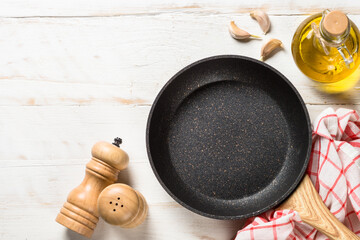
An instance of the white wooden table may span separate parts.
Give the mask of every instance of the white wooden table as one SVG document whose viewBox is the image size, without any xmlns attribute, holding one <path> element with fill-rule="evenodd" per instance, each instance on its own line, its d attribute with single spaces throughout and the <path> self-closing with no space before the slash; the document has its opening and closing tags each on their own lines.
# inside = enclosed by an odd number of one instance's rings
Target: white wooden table
<svg viewBox="0 0 360 240">
<path fill-rule="evenodd" d="M 149 216 L 143 225 L 130 231 L 106 224 L 101 219 L 92 239 L 180 239 L 231 239 L 244 221 L 223 221 L 205 218 L 188 211 L 175 202 L 162 188 L 154 176 L 147 158 L 145 142 L 145 127 L 151 104 L 162 86 L 179 70 L 192 62 L 208 56 L 223 54 L 237 54 L 258 58 L 262 42 L 257 39 L 243 44 L 229 37 L 227 26 L 230 20 L 235 20 L 254 34 L 261 34 L 258 24 L 248 16 L 250 9 L 263 8 L 269 13 L 272 24 L 271 32 L 265 38 L 275 37 L 283 41 L 285 48 L 266 62 L 284 74 L 295 86 L 303 97 L 312 119 L 328 106 L 359 109 L 360 100 L 359 87 L 340 95 L 327 95 L 316 90 L 316 85 L 300 72 L 293 61 L 290 48 L 292 36 L 298 25 L 310 14 L 327 8 L 344 10 L 359 27 L 360 25 L 360 1 L 348 0 L 301 1 L 265 0 L 241 1 L 237 0 L 221 1 L 190 0 L 186 1 L 166 0 L 145 1 L 83 0 L 78 1 L 66 0 L 47 1 L 3 0 L 0 4 L 0 196 L 0 239 L 47 239 L 86 239 L 54 222 L 55 218 L 70 191 L 83 180 L 85 165 L 90 158 L 90 150 L 93 144 L 100 140 L 110 141 L 119 135 L 124 141 L 122 148 L 128 152 L 131 161 L 127 170 L 121 172 L 121 180 L 142 192 L 149 204 Z"/>
</svg>

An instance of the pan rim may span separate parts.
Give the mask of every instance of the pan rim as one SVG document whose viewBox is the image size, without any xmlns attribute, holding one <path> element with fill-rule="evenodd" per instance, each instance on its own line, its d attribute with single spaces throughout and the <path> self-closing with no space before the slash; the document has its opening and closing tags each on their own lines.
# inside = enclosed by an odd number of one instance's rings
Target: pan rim
<svg viewBox="0 0 360 240">
<path fill-rule="evenodd" d="M 308 166 L 311 151 L 312 141 L 312 134 L 311 123 L 308 111 L 304 102 L 301 96 L 293 84 L 280 72 L 271 66 L 261 61 L 248 57 L 240 55 L 217 55 L 201 59 L 190 64 L 183 68 L 167 81 L 167 82 L 158 93 L 150 109 L 146 126 L 146 143 L 147 153 L 151 167 L 158 181 L 165 191 L 180 205 L 193 212 L 206 217 L 223 220 L 232 220 L 249 218 L 260 214 L 279 205 L 282 202 L 294 192 L 302 179 Z M 181 200 L 168 189 L 158 173 L 153 160 L 150 149 L 150 140 L 149 135 L 151 122 L 156 105 L 163 93 L 173 81 L 177 79 L 179 75 L 199 64 L 218 59 L 239 59 L 256 63 L 268 69 L 276 74 L 292 89 L 300 103 L 306 119 L 306 123 L 308 127 L 308 142 L 306 155 L 303 166 L 299 173 L 298 177 L 296 179 L 285 193 L 272 203 L 261 209 L 248 214 L 234 215 L 217 215 L 204 212 L 190 206 Z"/>
</svg>

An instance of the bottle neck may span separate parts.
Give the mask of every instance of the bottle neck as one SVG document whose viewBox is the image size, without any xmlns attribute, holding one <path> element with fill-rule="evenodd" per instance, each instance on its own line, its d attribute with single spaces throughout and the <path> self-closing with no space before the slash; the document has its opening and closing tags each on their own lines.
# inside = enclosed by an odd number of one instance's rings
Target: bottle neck
<svg viewBox="0 0 360 240">
<path fill-rule="evenodd" d="M 347 26 L 345 32 L 340 35 L 336 36 L 329 33 L 324 26 L 324 17 L 323 17 L 320 22 L 319 26 L 319 30 L 321 37 L 325 40 L 326 44 L 332 47 L 337 47 L 343 44 L 347 39 L 350 33 L 351 28 L 350 23 Z"/>
</svg>

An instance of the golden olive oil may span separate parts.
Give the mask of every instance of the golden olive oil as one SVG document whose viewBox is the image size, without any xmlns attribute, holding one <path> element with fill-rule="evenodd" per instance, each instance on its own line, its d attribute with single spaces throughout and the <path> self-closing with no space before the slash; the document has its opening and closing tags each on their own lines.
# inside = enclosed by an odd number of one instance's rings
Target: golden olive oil
<svg viewBox="0 0 360 240">
<path fill-rule="evenodd" d="M 337 83 L 325 88 L 329 92 L 339 92 L 347 90 L 355 85 L 360 76 L 359 71 L 355 71 L 359 68 L 360 60 L 358 55 L 359 41 L 360 34 L 358 29 L 353 22 L 349 20 L 350 28 L 348 35 L 344 38 L 342 46 L 347 48 L 348 52 L 344 51 L 346 57 L 352 57 L 352 62 L 347 64 L 336 47 L 326 45 L 326 51 L 314 31 L 314 24 L 320 26 L 323 17 L 321 13 L 309 16 L 298 28 L 294 35 L 292 43 L 292 53 L 296 64 L 302 72 L 313 80 L 324 83 Z"/>
</svg>

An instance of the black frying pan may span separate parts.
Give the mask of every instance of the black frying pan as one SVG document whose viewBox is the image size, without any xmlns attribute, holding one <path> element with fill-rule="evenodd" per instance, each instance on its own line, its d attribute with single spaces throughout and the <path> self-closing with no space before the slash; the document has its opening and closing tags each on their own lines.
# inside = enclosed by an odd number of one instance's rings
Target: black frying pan
<svg viewBox="0 0 360 240">
<path fill-rule="evenodd" d="M 292 84 L 279 72 L 265 63 L 250 58 L 239 56 L 216 56 L 193 63 L 176 74 L 163 88 L 158 95 L 151 109 L 147 126 L 147 149 L 151 165 L 156 176 L 163 187 L 177 202 L 196 213 L 209 217 L 220 219 L 234 219 L 245 218 L 259 214 L 279 204 L 294 190 L 302 178 L 307 167 L 311 146 L 311 129 L 308 113 L 302 99 Z"/>
</svg>

